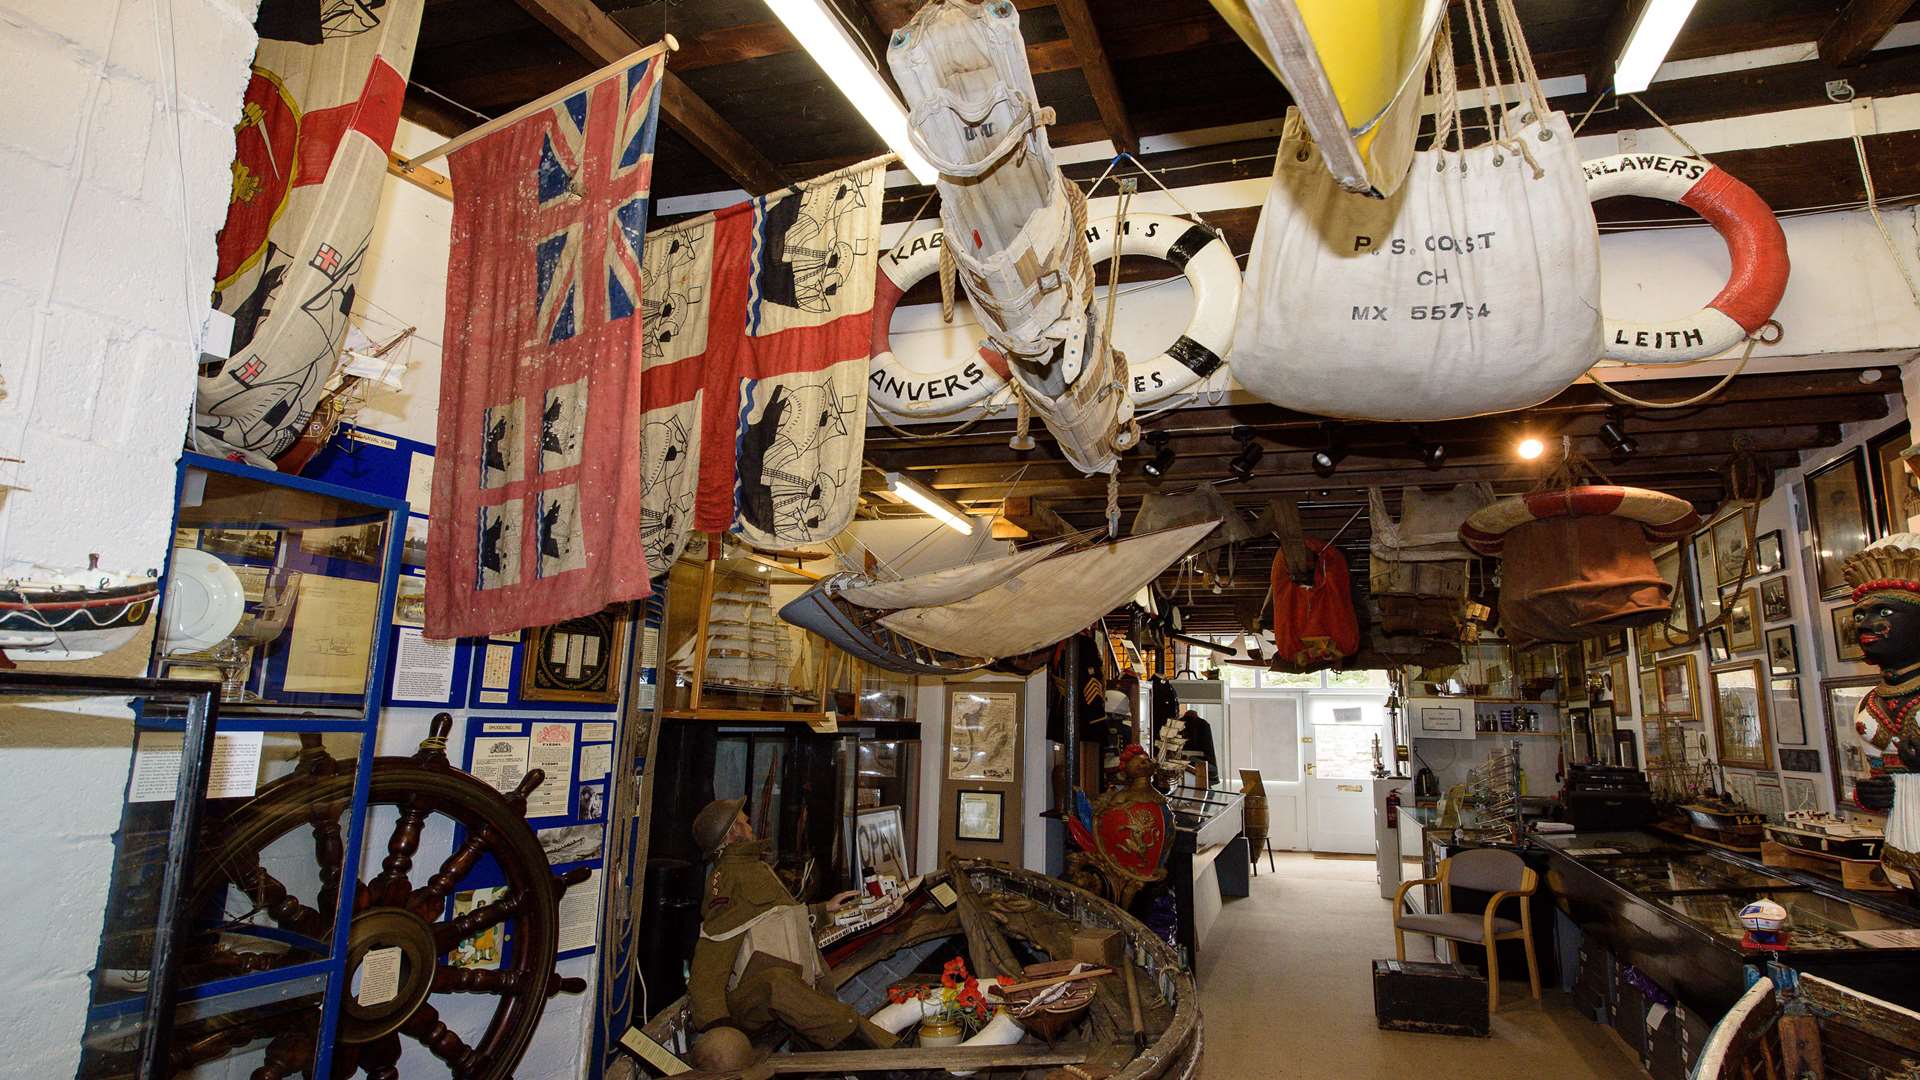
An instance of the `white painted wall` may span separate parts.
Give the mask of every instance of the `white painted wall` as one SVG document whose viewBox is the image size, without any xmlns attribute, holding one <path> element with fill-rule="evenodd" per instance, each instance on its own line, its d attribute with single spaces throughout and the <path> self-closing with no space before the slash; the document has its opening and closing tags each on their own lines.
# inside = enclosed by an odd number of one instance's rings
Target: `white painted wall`
<svg viewBox="0 0 1920 1080">
<path fill-rule="evenodd" d="M 169 537 L 174 463 L 182 444 L 195 388 L 194 336 L 208 311 L 217 230 L 225 218 L 235 118 L 256 40 L 251 26 L 256 0 L 0 0 L 0 172 L 6 193 L 0 209 L 0 458 L 0 481 L 19 488 L 0 497 L 0 560 L 79 566 L 94 552 L 109 569 L 140 571 L 160 567 Z M 12 871 L 0 879 L 0 924 L 9 943 L 9 961 L 0 977 L 0 1014 L 9 1076 L 55 1077 L 74 1072 L 127 770 L 128 723 L 20 710 L 0 720 L 0 775 L 7 776 L 5 836 Z"/>
</svg>

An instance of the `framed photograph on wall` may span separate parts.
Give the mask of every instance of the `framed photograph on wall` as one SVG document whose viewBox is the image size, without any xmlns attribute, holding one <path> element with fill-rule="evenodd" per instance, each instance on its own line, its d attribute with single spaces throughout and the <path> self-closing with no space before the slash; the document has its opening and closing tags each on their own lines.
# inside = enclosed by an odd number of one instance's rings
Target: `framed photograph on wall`
<svg viewBox="0 0 1920 1080">
<path fill-rule="evenodd" d="M 1628 651 L 1628 634 L 1626 630 L 1610 631 L 1601 638 L 1603 655 L 1609 657 L 1622 656 Z"/>
<path fill-rule="evenodd" d="M 1616 764 L 1621 767 L 1637 770 L 1640 766 L 1637 744 L 1633 732 L 1629 730 L 1617 730 L 1614 735 L 1615 757 Z"/>
<path fill-rule="evenodd" d="M 1760 661 L 1747 661 L 1710 668 L 1713 699 L 1712 717 L 1719 762 L 1722 766 L 1757 769 L 1772 768 L 1773 746 L 1769 719 L 1771 688 Z"/>
<path fill-rule="evenodd" d="M 1752 552 L 1747 548 L 1746 513 L 1742 510 L 1729 514 L 1713 524 L 1711 530 L 1716 561 L 1717 581 L 1723 586 L 1730 586 L 1754 575 L 1751 569 Z"/>
<path fill-rule="evenodd" d="M 624 656 L 625 611 L 624 604 L 550 626 L 528 628 L 523 648 L 520 699 L 527 701 L 556 701 L 616 704 L 621 692 L 619 676 Z"/>
<path fill-rule="evenodd" d="M 1671 718 L 1690 720 L 1697 718 L 1697 670 L 1693 653 L 1661 660 L 1657 666 L 1658 680 L 1658 698 L 1662 715 Z"/>
<path fill-rule="evenodd" d="M 1787 746 L 1804 746 L 1809 740 L 1799 696 L 1799 680 L 1795 678 L 1772 678 L 1770 712 L 1776 745 Z"/>
<path fill-rule="evenodd" d="M 1728 643 L 1733 653 L 1743 653 L 1758 649 L 1761 644 L 1757 589 L 1747 588 L 1736 593 L 1728 593 L 1724 606 L 1727 614 Z"/>
<path fill-rule="evenodd" d="M 1645 717 L 1663 715 L 1657 669 L 1648 668 L 1639 672 L 1641 715 Z"/>
<path fill-rule="evenodd" d="M 949 719 L 947 779 L 962 781 L 1012 782 L 1015 778 L 1019 745 L 1020 694 L 1018 689 L 997 690 L 950 684 L 947 689 L 947 715 Z"/>
<path fill-rule="evenodd" d="M 1631 684 L 1629 680 L 1627 660 L 1622 656 L 1611 660 L 1609 664 L 1610 686 L 1610 700 L 1617 719 L 1630 720 L 1635 716 L 1632 700 Z"/>
<path fill-rule="evenodd" d="M 867 873 L 893 877 L 903 883 L 912 877 L 905 842 L 902 809 L 897 804 L 860 811 L 856 816 L 856 841 L 858 864 L 856 868 L 856 882 L 863 881 Z"/>
<path fill-rule="evenodd" d="M 1814 749 L 1796 748 L 1780 748 L 1779 753 L 1782 770 L 1789 772 L 1821 773 L 1821 761 L 1819 751 Z"/>
<path fill-rule="evenodd" d="M 1850 604 L 1830 609 L 1836 657 L 1843 662 L 1855 663 L 1864 661 L 1864 654 L 1858 645 L 1857 632 L 1853 618 L 1855 605 Z"/>
<path fill-rule="evenodd" d="M 1667 621 L 1638 628 L 1636 632 L 1641 664 L 1652 666 L 1656 654 L 1692 645 L 1697 635 L 1693 628 L 1700 624 L 1691 621 L 1693 586 L 1693 575 L 1687 571 L 1680 544 L 1676 543 L 1657 550 L 1653 555 L 1656 570 L 1672 587 L 1672 600 Z"/>
<path fill-rule="evenodd" d="M 1903 421 L 1868 441 L 1866 449 L 1873 466 L 1874 498 L 1879 511 L 1880 535 L 1906 531 L 1909 518 L 1920 514 L 1920 483 L 1906 468 L 1901 455 L 1911 444 L 1909 423 Z"/>
<path fill-rule="evenodd" d="M 1761 620 L 1765 623 L 1778 623 L 1790 620 L 1793 615 L 1787 576 L 1782 575 L 1761 582 L 1759 586 Z"/>
<path fill-rule="evenodd" d="M 1781 571 L 1784 567 L 1783 547 L 1780 530 L 1773 530 L 1759 536 L 1755 543 L 1754 576 L 1763 576 Z"/>
<path fill-rule="evenodd" d="M 1770 674 L 1777 677 L 1798 674 L 1799 668 L 1795 629 L 1791 624 L 1766 630 L 1766 653 Z"/>
<path fill-rule="evenodd" d="M 1704 626 L 1719 618 L 1722 604 L 1718 563 L 1715 551 L 1712 529 L 1703 529 L 1692 537 L 1690 544 L 1691 561 L 1696 585 L 1696 626 Z M 1733 579 L 1726 582 L 1733 585 Z"/>
<path fill-rule="evenodd" d="M 1812 779 L 1800 777 L 1782 777 L 1782 783 L 1784 800 L 1788 812 L 1819 810 L 1817 783 Z"/>
<path fill-rule="evenodd" d="M 1875 523 L 1871 515 L 1863 450 L 1856 448 L 1808 475 L 1806 490 L 1816 564 L 1816 579 L 1823 599 L 1838 599 L 1849 592 L 1842 570 L 1846 560 L 1864 548 L 1872 539 Z"/>
<path fill-rule="evenodd" d="M 1004 794 L 1000 792 L 970 791 L 963 790 L 956 793 L 956 838 L 960 840 L 995 843 L 1002 841 L 1004 825 Z"/>
<path fill-rule="evenodd" d="M 1882 753 L 1868 744 L 1855 728 L 1856 714 L 1863 699 L 1880 681 L 1879 675 L 1860 675 L 1827 680 L 1820 683 L 1826 722 L 1826 741 L 1836 806 L 1851 806 L 1854 801 L 1854 786 L 1858 780 L 1871 774 L 1870 756 L 1878 756 Z"/>
<path fill-rule="evenodd" d="M 1732 651 L 1728 642 L 1728 634 L 1725 626 L 1709 628 L 1706 634 L 1707 651 L 1710 663 L 1723 663 L 1730 660 Z"/>
</svg>

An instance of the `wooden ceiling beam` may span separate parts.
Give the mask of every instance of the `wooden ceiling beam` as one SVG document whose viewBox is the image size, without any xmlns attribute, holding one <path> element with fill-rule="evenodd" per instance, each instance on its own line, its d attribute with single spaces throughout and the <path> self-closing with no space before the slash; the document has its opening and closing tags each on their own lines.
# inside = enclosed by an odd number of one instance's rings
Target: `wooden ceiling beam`
<svg viewBox="0 0 1920 1080">
<path fill-rule="evenodd" d="M 1055 7 L 1061 18 L 1107 133 L 1117 150 L 1135 154 L 1139 148 L 1139 142 L 1099 33 L 1086 0 L 1056 0 Z"/>
<path fill-rule="evenodd" d="M 1852 66 L 1863 62 L 1912 4 L 1914 0 L 1851 0 L 1818 40 L 1819 57 L 1825 62 L 1836 67 Z"/>
<path fill-rule="evenodd" d="M 1005 499 L 999 516 L 1013 523 L 1035 539 L 1066 535 L 1074 530 L 1050 507 L 1042 500 L 1023 497 Z"/>
<path fill-rule="evenodd" d="M 662 87 L 662 116 L 666 123 L 749 193 L 764 194 L 788 183 L 780 171 L 673 72 L 670 59 Z M 522 9 L 564 40 L 569 46 L 598 64 L 609 64 L 641 48 L 643 44 L 591 0 L 514 0 Z"/>
</svg>

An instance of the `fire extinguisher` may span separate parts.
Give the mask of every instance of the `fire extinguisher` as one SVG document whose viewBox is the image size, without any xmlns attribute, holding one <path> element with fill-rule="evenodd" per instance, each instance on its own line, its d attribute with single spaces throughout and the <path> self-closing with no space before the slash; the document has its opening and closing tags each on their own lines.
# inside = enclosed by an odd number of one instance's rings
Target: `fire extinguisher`
<svg viewBox="0 0 1920 1080">
<path fill-rule="evenodd" d="M 1386 800 L 1386 824 L 1389 829 L 1397 829 L 1397 819 L 1401 801 L 1399 789 L 1395 788 L 1390 790 Z"/>
</svg>

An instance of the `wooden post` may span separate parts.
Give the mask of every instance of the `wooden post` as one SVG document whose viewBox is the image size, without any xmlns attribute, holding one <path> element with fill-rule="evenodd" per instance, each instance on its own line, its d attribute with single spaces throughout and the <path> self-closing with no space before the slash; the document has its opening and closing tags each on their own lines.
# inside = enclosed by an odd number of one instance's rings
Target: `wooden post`
<svg viewBox="0 0 1920 1080">
<path fill-rule="evenodd" d="M 711 608 L 717 575 L 717 567 L 722 545 L 721 534 L 707 533 L 708 548 L 701 589 L 700 607 L 697 617 L 690 709 L 698 711 L 702 706 Z"/>
</svg>

